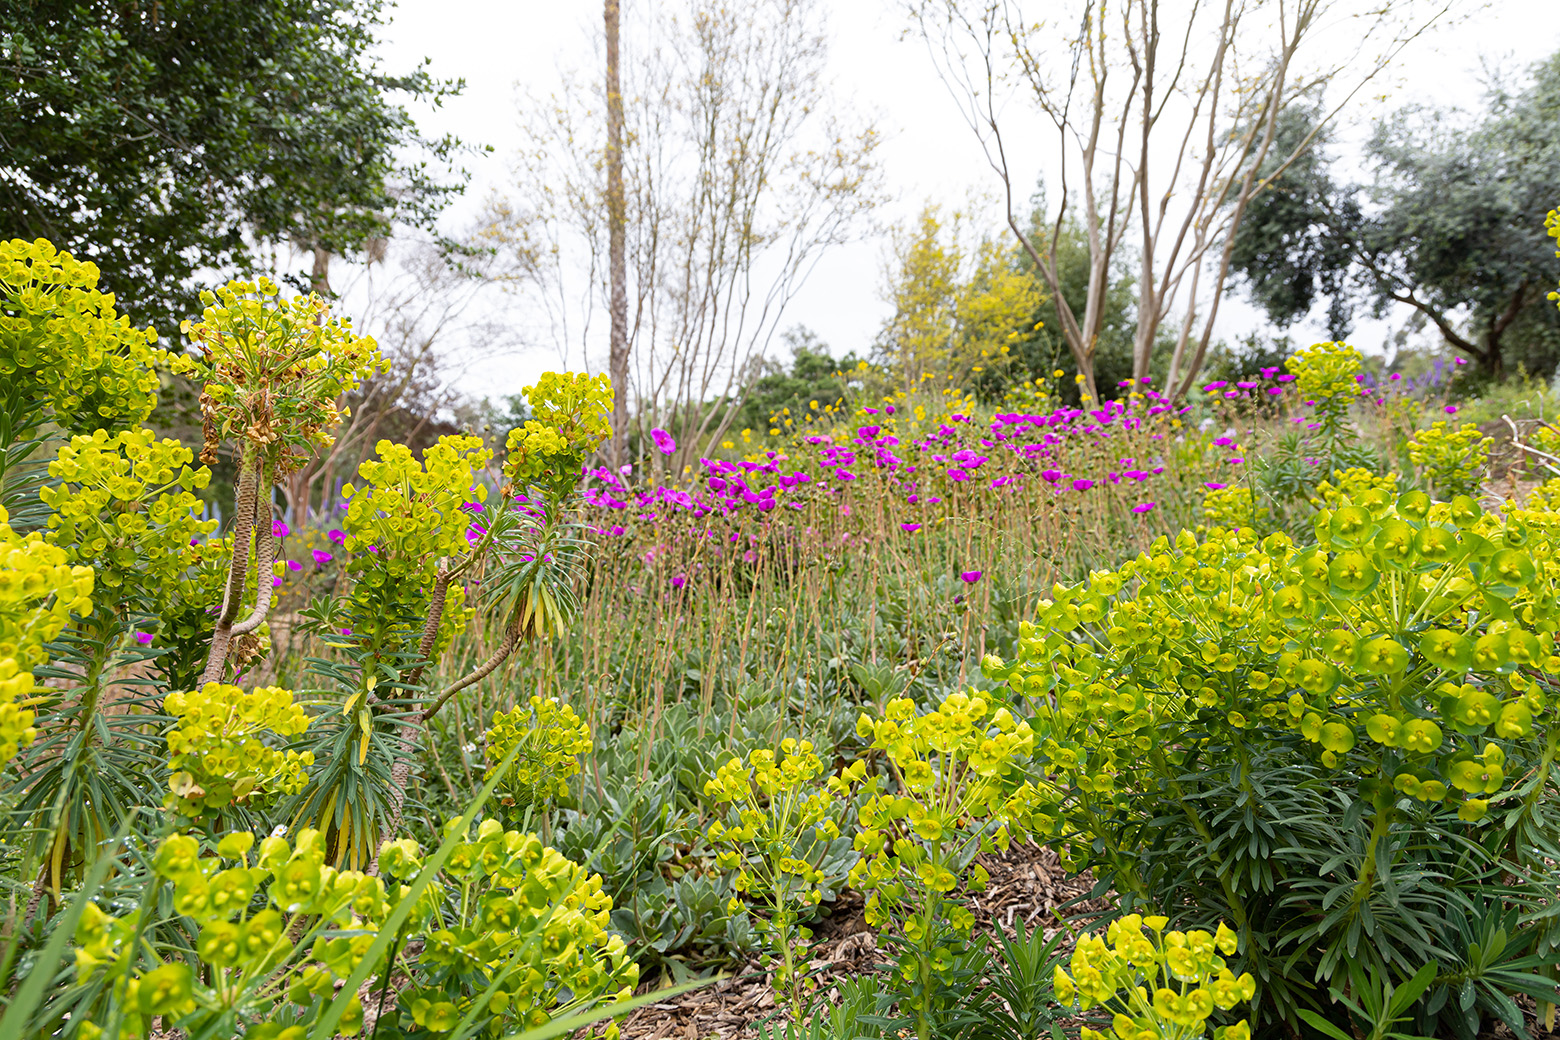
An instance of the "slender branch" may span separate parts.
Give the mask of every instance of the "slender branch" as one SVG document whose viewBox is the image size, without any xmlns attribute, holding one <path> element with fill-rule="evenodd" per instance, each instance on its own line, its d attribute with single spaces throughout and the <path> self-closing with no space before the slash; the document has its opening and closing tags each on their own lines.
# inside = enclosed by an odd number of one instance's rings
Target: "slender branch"
<svg viewBox="0 0 1560 1040">
<path fill-rule="evenodd" d="M 240 458 L 240 476 L 235 498 L 235 517 L 233 553 L 222 609 L 215 628 L 207 661 L 200 680 L 201 684 L 219 681 L 222 676 L 231 646 L 233 622 L 241 606 L 248 569 L 249 552 L 264 474 L 264 463 L 256 455 L 252 460 L 246 451 Z"/>
<path fill-rule="evenodd" d="M 510 655 L 518 644 L 518 628 L 512 625 L 501 644 L 485 662 L 472 672 L 458 680 L 445 689 L 433 703 L 423 712 L 421 719 L 426 722 L 443 707 L 454 694 L 484 679 L 500 666 Z"/>
</svg>

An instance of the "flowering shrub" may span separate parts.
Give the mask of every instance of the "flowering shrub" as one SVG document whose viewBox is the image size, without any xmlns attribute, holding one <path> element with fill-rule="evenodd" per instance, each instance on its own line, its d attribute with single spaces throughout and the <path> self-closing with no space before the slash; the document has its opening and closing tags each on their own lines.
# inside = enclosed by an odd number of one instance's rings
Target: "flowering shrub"
<svg viewBox="0 0 1560 1040">
<path fill-rule="evenodd" d="M 546 804 L 568 796 L 568 779 L 580 772 L 579 756 L 589 753 L 593 747 L 590 730 L 570 706 L 561 704 L 556 699 L 533 696 L 528 704 L 494 716 L 492 727 L 485 733 L 485 753 L 489 764 L 486 776 L 491 777 L 518 744 L 522 748 L 498 786 L 500 801 L 512 810 L 524 813 L 535 808 L 545 813 Z"/>
<path fill-rule="evenodd" d="M 609 380 L 604 374 L 593 378 L 584 374 L 546 373 L 526 392 L 534 417 L 510 432 L 506 445 L 505 475 L 519 492 L 539 488 L 545 500 L 554 501 L 576 485 L 582 463 L 611 432 L 612 394 Z"/>
<path fill-rule="evenodd" d="M 98 587 L 155 618 L 167 610 L 178 593 L 180 580 L 199 557 L 198 541 L 216 527 L 216 522 L 196 519 L 200 502 L 192 492 L 208 485 L 211 472 L 204 466 L 191 470 L 192 453 L 173 439 L 155 440 L 151 431 L 144 428 L 112 434 L 102 429 L 73 438 L 61 447 L 48 472 L 60 482 L 42 489 L 39 496 L 50 509 L 50 540 L 66 549 L 73 563 L 93 567 Z"/>
<path fill-rule="evenodd" d="M 14 239 L 0 242 L 0 380 L 13 417 L 26 417 L 10 435 L 49 419 L 70 433 L 89 433 L 100 428 L 112 431 L 141 424 L 156 406 L 159 378 L 150 366 L 168 356 L 156 347 L 156 331 L 136 328 L 115 310 L 115 297 L 97 291 L 99 268 L 56 251 L 46 240 L 26 241 Z"/>
<path fill-rule="evenodd" d="M 822 779 L 825 769 L 811 742 L 785 738 L 778 750 L 758 749 L 751 752 L 746 767 L 739 758 L 730 758 L 705 785 L 705 794 L 726 808 L 725 819 L 713 821 L 707 834 L 723 869 L 736 871 L 735 889 L 763 906 L 766 916 L 748 914 L 755 932 L 767 944 L 766 962 L 774 962 L 773 981 L 776 992 L 789 1003 L 794 1020 L 802 1021 L 805 987 L 801 972 L 813 932 L 801 923 L 805 914 L 823 900 L 823 889 L 840 878 L 829 877 L 826 864 L 832 844 L 840 840 L 841 797 L 865 776 L 865 763 L 856 762 L 841 776 Z M 733 896 L 729 908 L 734 917 L 747 907 Z"/>
<path fill-rule="evenodd" d="M 66 551 L 45 541 L 40 534 L 19 535 L 11 530 L 5 510 L 0 507 L 0 767 L 16 755 L 19 747 L 31 744 L 36 735 L 31 704 L 36 692 L 34 671 L 48 660 L 46 645 L 62 632 L 73 615 L 85 616 L 91 613 L 94 576 L 90 568 L 70 564 Z"/>
<path fill-rule="evenodd" d="M 1452 429 L 1446 421 L 1436 421 L 1427 429 L 1417 431 L 1407 444 L 1410 459 L 1420 472 L 1422 480 L 1429 490 L 1447 497 L 1459 495 L 1477 495 L 1488 468 L 1488 453 L 1494 442 L 1492 438 L 1485 437 L 1476 425 L 1467 422 L 1458 429 Z"/>
<path fill-rule="evenodd" d="M 444 436 L 426 450 L 420 463 L 405 446 L 382 440 L 375 448 L 380 458 L 366 462 L 359 469 L 367 486 L 360 491 L 349 483 L 343 491 L 350 501 L 343 523 L 346 571 L 354 583 L 339 621 L 365 650 L 414 652 L 425 620 L 435 608 L 436 576 L 441 561 L 460 561 L 473 551 L 474 531 L 468 503 L 486 501 L 486 488 L 476 476 L 490 455 L 478 437 Z M 437 604 L 441 624 L 431 653 L 439 653 L 473 616 L 464 610 L 464 587 L 453 582 L 444 589 L 444 602 Z"/>
<path fill-rule="evenodd" d="M 168 806 L 190 817 L 219 814 L 233 804 L 264 803 L 280 795 L 296 793 L 307 782 L 306 770 L 315 761 L 312 752 L 281 751 L 268 746 L 261 737 L 269 732 L 283 738 L 302 734 L 310 721 L 289 690 L 262 686 L 248 691 L 229 685 L 210 683 L 197 690 L 171 693 L 165 700 L 165 710 L 179 721 L 167 736 L 169 756 Z"/>
<path fill-rule="evenodd" d="M 623 939 L 606 931 L 613 900 L 601 891 L 601 880 L 528 834 L 506 829 L 489 819 L 477 827 L 475 837 L 456 846 L 437 882 L 425 895 L 418 918 L 427 943 L 413 970 L 412 986 L 401 994 L 403 1026 L 415 1025 L 435 1033 L 447 1032 L 468 1015 L 502 1036 L 517 1027 L 536 1027 L 605 999 L 628 997 L 638 982 L 639 968 L 629 959 Z M 409 882 L 423 866 L 416 842 L 402 838 L 383 847 L 378 863 L 387 876 Z"/>
<path fill-rule="evenodd" d="M 1317 513 L 1315 546 L 1217 531 L 1200 544 L 1189 532 L 1083 584 L 1060 587 L 1022 634 L 1017 663 L 989 662 L 988 673 L 1037 701 L 1036 739 L 1046 772 L 1043 815 L 1069 869 L 1093 869 L 1126 897 L 1161 911 L 1229 915 L 1253 941 L 1247 952 L 1270 1016 L 1315 1001 L 1308 980 L 1327 981 L 1357 956 L 1385 975 L 1408 978 L 1443 945 L 1458 946 L 1444 915 L 1402 898 L 1402 885 L 1434 892 L 1442 847 L 1480 851 L 1455 868 L 1474 886 L 1517 864 L 1534 878 L 1553 876 L 1540 835 L 1554 825 L 1544 796 L 1560 745 L 1556 700 L 1560 514 L 1518 511 L 1495 518 L 1466 496 L 1437 504 L 1417 490 L 1393 498 L 1377 491 Z M 1535 917 L 1522 930 L 1523 941 L 1548 950 L 1560 937 Z M 1146 842 L 1168 819 L 1186 819 L 1166 842 Z"/>
<path fill-rule="evenodd" d="M 213 292 L 202 292 L 203 315 L 199 321 L 185 321 L 182 329 L 200 356 L 181 355 L 177 368 L 204 383 L 200 399 L 206 439 L 200 457 L 210 465 L 224 440 L 239 439 L 243 458 L 258 454 L 271 474 L 292 471 L 320 446 L 330 444 L 333 429 L 343 416 L 337 409 L 337 401 L 380 367 L 387 371 L 389 362 L 380 360 L 374 340 L 353 334 L 349 321 L 331 317 L 328 304 L 315 294 L 284 299 L 275 283 L 263 278 L 256 283 L 234 281 Z"/>
<path fill-rule="evenodd" d="M 243 830 L 223 836 L 214 855 L 203 855 L 195 838 L 180 834 L 165 839 L 156 855 L 154 893 L 170 897 L 172 909 L 198 932 L 193 951 L 201 968 L 154 949 L 141 937 L 150 900 L 133 913 L 114 918 L 91 903 L 82 915 L 76 932 L 78 979 L 107 976 L 116 998 L 105 1020 L 84 1023 L 82 1036 L 145 1036 L 158 1016 L 192 1035 L 207 1027 L 253 1024 L 247 1035 L 279 1036 L 284 1028 L 311 1025 L 333 996 L 335 987 L 357 968 L 392 907 L 392 895 L 380 878 L 326 867 L 323 841 L 317 831 L 303 830 L 293 846 L 278 836 L 264 838 L 253 858 L 254 836 Z M 362 1029 L 362 1008 L 355 995 L 337 1029 L 350 1037 Z M 288 929 L 305 926 L 301 942 Z"/>
<path fill-rule="evenodd" d="M 913 702 L 902 698 L 890 700 L 880 720 L 863 714 L 856 729 L 860 738 L 885 755 L 897 781 L 897 791 L 879 790 L 876 777 L 868 782 L 853 845 L 863 856 L 851 869 L 850 882 L 868 894 L 865 913 L 867 923 L 892 929 L 884 937 L 897 956 L 901 1012 L 908 1015 L 920 1037 L 929 1037 L 939 1019 L 947 1014 L 974 917 L 956 893 L 984 891 L 990 875 L 974 859 L 977 852 L 1007 849 L 1012 828 L 1027 829 L 1039 793 L 1024 777 L 1021 763 L 1035 745 L 1031 726 L 981 693 L 953 693 L 933 711 L 918 716 Z"/>
<path fill-rule="evenodd" d="M 1055 969 L 1054 990 L 1063 1006 L 1075 1005 L 1084 1012 L 1098 1006 L 1113 1012 L 1113 1031 L 1118 1040 L 1188 1040 L 1206 1035 L 1206 1023 L 1216 1007 L 1226 1011 L 1253 998 L 1256 982 L 1249 973 L 1236 977 L 1221 956 L 1235 955 L 1238 936 L 1221 921 L 1216 931 L 1165 931 L 1169 918 L 1127 914 L 1110 924 L 1103 939 L 1095 933 L 1080 936 L 1070 962 L 1071 976 L 1059 966 Z M 1252 1031 L 1244 1020 L 1214 1029 L 1214 1040 L 1249 1040 Z M 1102 1033 L 1086 1027 L 1080 1033 L 1082 1040 L 1105 1040 Z"/>
</svg>

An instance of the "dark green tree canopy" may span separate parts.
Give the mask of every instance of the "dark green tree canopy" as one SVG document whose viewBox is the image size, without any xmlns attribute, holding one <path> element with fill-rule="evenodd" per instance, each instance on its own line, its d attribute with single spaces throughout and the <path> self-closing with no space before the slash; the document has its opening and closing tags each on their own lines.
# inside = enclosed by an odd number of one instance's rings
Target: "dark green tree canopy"
<svg viewBox="0 0 1560 1040">
<path fill-rule="evenodd" d="M 351 256 L 399 222 L 431 229 L 438 211 L 464 181 L 429 170 L 449 160 L 457 142 L 424 139 L 400 99 L 438 102 L 463 85 L 433 79 L 424 68 L 404 76 L 383 75 L 373 55 L 386 6 L 377 0 L 0 0 L 0 237 L 43 238 L 102 269 L 104 289 L 116 292 L 128 313 L 170 335 L 181 318 L 198 313 L 194 295 L 202 283 L 251 272 L 259 250 L 284 242 L 304 250 Z"/>
<path fill-rule="evenodd" d="M 1343 336 L 1354 313 L 1363 306 L 1379 314 L 1396 303 L 1412 307 L 1437 327 L 1447 343 L 1477 361 L 1487 376 L 1499 377 L 1519 363 L 1547 375 L 1560 361 L 1560 316 L 1545 300 L 1557 273 L 1552 245 L 1545 235 L 1544 217 L 1554 204 L 1556 176 L 1560 168 L 1560 58 L 1558 54 L 1535 67 L 1522 90 L 1493 88 L 1477 121 L 1466 126 L 1452 114 L 1421 108 L 1408 109 L 1378 124 L 1365 156 L 1373 178 L 1363 183 L 1339 184 L 1325 150 L 1289 168 L 1253 206 L 1239 232 L 1233 262 L 1250 294 L 1280 326 L 1299 320 L 1325 299 L 1333 335 Z M 1306 132 L 1308 112 L 1289 113 L 1290 133 Z"/>
</svg>

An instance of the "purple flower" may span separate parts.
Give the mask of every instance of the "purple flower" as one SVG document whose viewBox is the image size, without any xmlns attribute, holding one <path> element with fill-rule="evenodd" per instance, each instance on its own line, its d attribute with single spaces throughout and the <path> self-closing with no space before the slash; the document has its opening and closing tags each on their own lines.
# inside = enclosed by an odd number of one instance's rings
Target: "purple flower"
<svg viewBox="0 0 1560 1040">
<path fill-rule="evenodd" d="M 960 482 L 968 480 L 968 474 L 966 470 L 958 467 L 953 467 L 948 470 L 948 476 L 956 482 Z"/>
<path fill-rule="evenodd" d="M 1228 385 L 1226 381 L 1216 381 L 1208 384 L 1203 387 L 1205 392 L 1220 390 Z"/>
<path fill-rule="evenodd" d="M 1466 359 L 1459 357 L 1454 359 L 1454 364 L 1458 366 L 1466 365 L 1468 363 Z"/>
<path fill-rule="evenodd" d="M 1211 491 L 1223 490 L 1228 486 L 1227 484 L 1212 482 L 1205 482 L 1205 487 Z"/>
<path fill-rule="evenodd" d="M 285 561 L 287 569 L 291 571 L 300 571 L 302 568 L 299 562 L 292 560 Z"/>
<path fill-rule="evenodd" d="M 968 584 L 972 585 L 981 579 L 983 572 L 977 570 L 973 571 L 963 571 L 960 575 L 961 579 Z"/>
<path fill-rule="evenodd" d="M 1132 509 L 1133 513 L 1141 514 L 1149 512 L 1156 508 L 1156 502 L 1149 501 L 1135 505 Z"/>
<path fill-rule="evenodd" d="M 686 579 L 685 575 L 680 574 L 673 577 L 670 582 L 673 588 L 679 589 L 683 588 L 686 583 Z"/>
<path fill-rule="evenodd" d="M 137 643 L 142 646 L 149 646 L 153 642 L 154 636 L 150 633 L 138 631 L 134 633 L 134 637 Z"/>
<path fill-rule="evenodd" d="M 1073 489 L 1081 492 L 1089 490 L 1094 486 L 1094 481 L 1084 478 L 1079 478 L 1072 481 L 1072 485 Z"/>
<path fill-rule="evenodd" d="M 1243 457 L 1232 457 L 1226 460 L 1228 464 L 1234 465 L 1238 465 L 1242 464 L 1244 460 Z"/>
<path fill-rule="evenodd" d="M 275 576 L 273 579 L 273 588 L 281 587 L 283 583 L 283 579 L 279 576 Z"/>
<path fill-rule="evenodd" d="M 333 556 L 331 553 L 317 549 L 311 551 L 316 566 L 320 566 L 333 560 Z"/>
<path fill-rule="evenodd" d="M 900 525 L 901 529 L 908 533 L 914 533 L 920 530 L 923 524 L 918 523 L 901 523 Z"/>
<path fill-rule="evenodd" d="M 675 451 L 677 446 L 675 440 L 667 431 L 657 428 L 651 430 L 651 436 L 657 448 L 665 455 L 670 455 Z"/>
<path fill-rule="evenodd" d="M 328 532 L 328 540 L 333 543 L 339 545 L 344 543 L 346 537 L 343 531 L 339 529 L 333 529 Z"/>
<path fill-rule="evenodd" d="M 353 629 L 349 628 L 342 628 L 339 633 L 343 636 L 351 636 L 353 633 Z"/>
<path fill-rule="evenodd" d="M 838 480 L 845 481 L 850 481 L 856 479 L 855 475 L 849 471 L 843 468 L 836 471 L 835 475 Z"/>
<path fill-rule="evenodd" d="M 290 533 L 290 529 L 284 521 L 279 519 L 273 521 L 272 528 L 272 533 L 275 538 L 286 538 Z"/>
<path fill-rule="evenodd" d="M 1214 446 L 1223 447 L 1232 447 L 1236 442 L 1231 438 L 1227 436 L 1222 436 L 1212 442 Z"/>
<path fill-rule="evenodd" d="M 1061 479 L 1062 473 L 1058 470 L 1052 469 L 1048 469 L 1041 472 L 1041 477 L 1048 482 L 1054 484 Z"/>
<path fill-rule="evenodd" d="M 1444 410 L 1446 414 L 1450 415 L 1454 414 L 1458 411 L 1458 407 L 1454 405 L 1446 405 Z"/>
</svg>

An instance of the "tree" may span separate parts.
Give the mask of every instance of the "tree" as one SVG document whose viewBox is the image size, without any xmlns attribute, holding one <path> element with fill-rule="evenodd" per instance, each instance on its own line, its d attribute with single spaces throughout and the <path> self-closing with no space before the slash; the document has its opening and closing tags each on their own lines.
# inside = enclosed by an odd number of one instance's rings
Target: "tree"
<svg viewBox="0 0 1560 1040">
<path fill-rule="evenodd" d="M 951 241 L 945 239 L 944 220 L 937 206 L 925 205 L 913 229 L 901 228 L 895 233 L 896 270 L 884 298 L 895 308 L 879 332 L 876 348 L 883 362 L 892 369 L 906 394 L 923 388 L 926 382 L 939 379 L 938 386 L 946 386 L 946 372 L 956 332 L 956 302 L 963 259 L 957 237 L 957 214 L 952 221 Z"/>
<path fill-rule="evenodd" d="M 647 444 L 650 427 L 672 428 L 680 447 L 676 468 L 729 428 L 790 303 L 825 249 L 850 238 L 876 201 L 875 129 L 852 121 L 830 102 L 822 5 L 816 0 L 747 0 L 740 4 L 689 0 L 676 5 L 642 5 L 634 33 L 625 33 L 623 162 L 630 392 L 638 443 Z M 603 268 L 611 253 L 600 112 L 607 90 L 570 79 L 549 101 L 530 104 L 514 199 L 494 199 L 490 236 L 510 260 L 509 282 L 545 311 L 560 358 L 591 364 L 600 348 L 591 321 L 610 290 Z"/>
<path fill-rule="evenodd" d="M 398 222 L 429 228 L 458 183 L 439 181 L 427 161 L 449 159 L 457 142 L 425 139 L 395 95 L 437 103 L 462 85 L 433 79 L 423 68 L 402 77 L 385 74 L 372 56 L 385 15 L 383 0 L 256 0 L 224 4 L 179 0 L 132 4 L 96 0 L 12 0 L 0 7 L 0 215 L 8 235 L 45 239 L 101 268 L 103 285 L 167 333 L 196 313 L 198 282 L 255 272 L 263 248 L 286 243 L 313 258 L 313 269 L 296 277 L 300 284 L 321 282 L 329 255 L 354 255 Z"/>
<path fill-rule="evenodd" d="M 1274 157 L 1279 171 L 1304 154 L 1315 138 L 1302 138 L 1288 154 L 1274 152 L 1279 116 L 1289 106 L 1331 85 L 1338 96 L 1325 114 L 1325 123 L 1449 6 L 1450 0 L 1417 0 L 1384 5 L 1350 20 L 1346 38 L 1327 26 L 1339 0 L 1241 0 L 1162 7 L 1160 0 L 1124 0 L 1118 5 L 1080 0 L 1050 22 L 1029 21 L 1017 0 L 909 0 L 910 10 L 938 68 L 1006 191 L 1008 226 L 1047 282 L 1063 337 L 1091 396 L 1097 396 L 1094 365 L 1113 262 L 1135 233 L 1139 265 L 1133 377 L 1147 376 L 1161 326 L 1178 306 L 1185 309 L 1168 368 L 1173 389 L 1184 393 L 1203 362 L 1229 271 L 1232 237 L 1251 201 L 1271 182 L 1258 173 Z M 1022 224 L 1014 193 L 1012 145 L 1020 136 L 1005 105 L 1014 86 L 1029 92 L 1041 122 L 1057 133 L 1060 169 L 1053 216 L 1037 234 Z M 1081 311 L 1062 293 L 1056 257 L 1064 221 L 1076 211 L 1089 244 L 1089 288 Z"/>
<path fill-rule="evenodd" d="M 1362 305 L 1381 313 L 1393 306 L 1409 307 L 1435 326 L 1448 344 L 1477 362 L 1485 375 L 1497 379 L 1520 363 L 1532 371 L 1552 371 L 1560 359 L 1560 317 L 1544 302 L 1554 273 L 1543 224 L 1560 161 L 1560 58 L 1559 54 L 1537 65 L 1523 90 L 1493 85 L 1483 114 L 1471 125 L 1460 125 L 1455 113 L 1410 107 L 1379 123 L 1366 151 L 1371 177 L 1363 183 L 1338 184 L 1324 151 L 1311 163 L 1285 171 L 1254 222 L 1238 236 L 1235 264 L 1251 295 L 1281 325 L 1300 319 L 1322 300 L 1329 301 L 1329 324 L 1342 329 Z"/>
<path fill-rule="evenodd" d="M 853 354 L 837 361 L 822 341 L 810 329 L 796 325 L 781 335 L 782 342 L 791 352 L 789 369 L 769 359 L 764 360 L 764 374 L 755 380 L 744 396 L 734 426 L 749 429 L 785 427 L 795 430 L 807 422 L 809 417 L 822 417 L 827 409 L 844 401 L 850 389 L 850 376 L 860 363 Z"/>
<path fill-rule="evenodd" d="M 620 0 L 604 0 L 607 130 L 606 161 L 606 201 L 608 228 L 610 330 L 609 371 L 613 386 L 613 410 L 612 459 L 614 467 L 624 464 L 627 452 L 628 417 L 627 402 L 629 356 L 625 243 L 626 206 L 623 178 L 623 128 L 624 118 L 619 66 L 620 42 Z"/>
<path fill-rule="evenodd" d="M 987 235 L 968 248 L 960 240 L 966 220 L 959 212 L 945 219 L 937 206 L 926 205 L 914 225 L 900 228 L 895 235 L 895 266 L 884 298 L 895 308 L 881 328 L 875 345 L 878 356 L 905 392 L 954 388 L 975 390 L 985 397 L 997 397 L 1007 387 L 1016 358 L 1015 347 L 1041 324 L 1035 316 L 1046 297 L 1041 282 L 1014 246 Z"/>
</svg>

